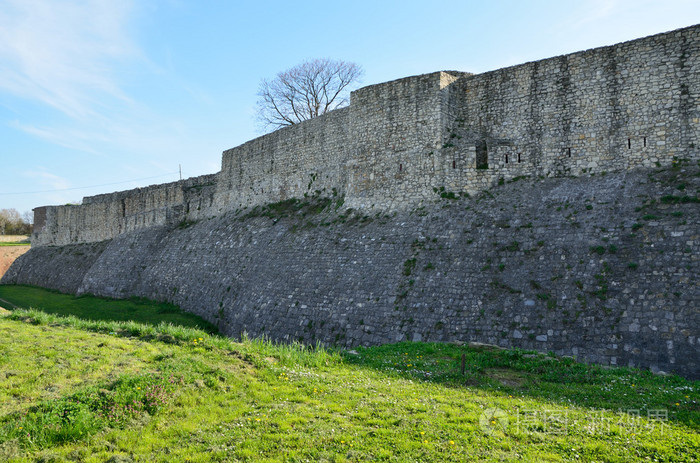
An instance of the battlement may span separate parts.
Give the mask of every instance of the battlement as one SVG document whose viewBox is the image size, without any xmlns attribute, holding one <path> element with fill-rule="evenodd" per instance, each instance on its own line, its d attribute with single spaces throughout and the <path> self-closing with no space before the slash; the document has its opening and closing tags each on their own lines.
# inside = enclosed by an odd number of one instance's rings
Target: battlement
<svg viewBox="0 0 700 463">
<path fill-rule="evenodd" d="M 82 206 L 49 206 L 36 209 L 35 246 L 101 241 L 137 229 L 199 220 L 242 208 L 316 193 L 345 195 L 345 205 L 358 209 L 403 209 L 434 199 L 436 187 L 455 192 L 473 193 L 518 176 L 576 176 L 672 163 L 673 157 L 698 158 L 700 131 L 700 25 L 619 44 L 527 63 L 477 75 L 454 71 L 442 71 L 364 87 L 352 93 L 349 106 L 263 136 L 223 152 L 220 173 L 150 187 L 84 198 Z"/>
</svg>

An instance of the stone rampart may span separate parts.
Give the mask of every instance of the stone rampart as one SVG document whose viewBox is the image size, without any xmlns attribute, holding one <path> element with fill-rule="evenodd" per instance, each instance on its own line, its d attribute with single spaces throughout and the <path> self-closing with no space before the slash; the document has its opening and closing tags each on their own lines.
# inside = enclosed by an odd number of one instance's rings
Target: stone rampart
<svg viewBox="0 0 700 463">
<path fill-rule="evenodd" d="M 467 199 L 442 199 L 436 193 L 426 206 L 380 214 L 349 213 L 320 198 L 305 207 L 235 210 L 182 227 L 162 226 L 136 230 L 99 243 L 35 247 L 17 260 L 1 282 L 39 285 L 79 294 L 87 293 L 120 298 L 135 296 L 171 302 L 216 324 L 222 333 L 235 337 L 247 335 L 343 346 L 365 345 L 406 340 L 479 342 L 570 355 L 586 361 L 612 365 L 630 365 L 677 373 L 700 379 L 700 279 L 700 203 L 695 192 L 700 188 L 700 167 L 689 163 L 666 169 L 640 169 L 576 179 L 554 178 L 509 182 Z"/>
<path fill-rule="evenodd" d="M 700 25 L 664 34 L 480 74 L 438 72 L 361 88 L 352 93 L 350 106 L 258 138 L 224 152 L 220 173 L 172 183 L 85 198 L 81 206 L 49 206 L 36 209 L 33 248 L 14 263 L 1 282 L 45 286 L 65 291 L 119 297 L 139 296 L 172 302 L 217 324 L 223 333 L 238 337 L 241 333 L 349 346 L 406 340 L 474 341 L 555 352 L 605 364 L 643 366 L 700 378 L 699 261 L 698 169 L 700 138 Z"/>
<path fill-rule="evenodd" d="M 234 210 L 311 194 L 344 194 L 347 206 L 360 209 L 394 210 L 413 206 L 431 196 L 437 187 L 457 193 L 476 193 L 500 181 L 522 176 L 570 176 L 623 170 L 641 166 L 669 165 L 674 157 L 697 159 L 700 145 L 700 25 L 615 45 L 529 63 L 477 75 L 460 72 L 438 72 L 365 87 L 352 93 L 350 106 L 258 138 L 223 153 L 222 170 L 217 174 L 151 187 L 85 198 L 82 205 L 38 208 L 34 245 L 79 243 L 107 239 L 129 231 L 183 221 L 195 221 Z"/>
<path fill-rule="evenodd" d="M 199 218 L 196 208 L 203 202 L 209 205 L 202 192 L 211 192 L 216 182 L 216 175 L 207 175 L 181 181 L 107 194 L 85 197 L 81 205 L 49 206 L 34 209 L 35 223 L 32 241 L 33 246 L 58 245 L 102 241 L 127 232 L 156 226 L 177 224 L 188 219 L 190 215 Z M 189 215 L 189 207 L 195 207 L 194 211 Z"/>
<path fill-rule="evenodd" d="M 346 183 L 345 165 L 350 156 L 353 143 L 349 108 L 342 108 L 302 123 L 281 129 L 224 152 L 215 197 L 217 213 L 249 206 L 270 203 L 311 194 L 318 190 L 329 194 L 334 189 L 341 190 Z"/>
</svg>

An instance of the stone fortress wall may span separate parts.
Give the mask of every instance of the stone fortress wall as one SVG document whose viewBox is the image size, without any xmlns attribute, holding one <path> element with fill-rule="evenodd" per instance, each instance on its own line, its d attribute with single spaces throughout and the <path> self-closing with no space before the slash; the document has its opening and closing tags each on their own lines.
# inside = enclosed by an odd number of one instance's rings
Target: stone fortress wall
<svg viewBox="0 0 700 463">
<path fill-rule="evenodd" d="M 219 173 L 151 187 L 84 198 L 81 206 L 48 206 L 35 209 L 35 231 L 31 250 L 16 260 L 2 279 L 3 284 L 30 284 L 67 292 L 120 298 L 139 297 L 171 302 L 216 324 L 222 334 L 351 346 L 410 340 L 476 342 L 550 352 L 600 364 L 637 366 L 700 378 L 700 198 L 700 25 L 633 41 L 480 74 L 438 72 L 362 88 L 352 93 L 350 106 L 252 140 L 224 153 Z M 270 205 L 293 197 L 301 200 Z"/>
<path fill-rule="evenodd" d="M 433 197 L 435 188 L 472 194 L 504 180 L 522 176 L 568 176 L 624 170 L 640 166 L 669 165 L 674 157 L 697 158 L 700 138 L 700 26 L 695 26 L 628 42 L 473 75 L 461 72 L 438 72 L 365 87 L 352 93 L 350 106 L 269 134 L 224 152 L 221 172 L 172 183 L 84 198 L 82 206 L 47 206 L 36 209 L 34 246 L 102 241 L 124 233 L 155 226 L 192 222 L 241 208 L 275 202 L 316 192 L 327 195 L 333 192 L 344 196 L 346 206 L 358 209 L 396 210 L 411 207 Z"/>
</svg>

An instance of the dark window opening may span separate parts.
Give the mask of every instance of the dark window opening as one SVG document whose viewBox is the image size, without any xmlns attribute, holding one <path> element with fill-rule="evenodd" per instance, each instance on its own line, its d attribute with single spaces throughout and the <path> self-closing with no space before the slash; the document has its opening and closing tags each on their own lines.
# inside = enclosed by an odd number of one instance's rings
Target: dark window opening
<svg viewBox="0 0 700 463">
<path fill-rule="evenodd" d="M 571 148 L 567 148 L 567 156 L 570 157 L 571 157 Z"/>
<path fill-rule="evenodd" d="M 456 169 L 456 162 L 454 159 L 452 165 L 453 169 Z"/>
<path fill-rule="evenodd" d="M 402 164 L 400 164 L 399 167 L 399 171 L 402 171 Z"/>
<path fill-rule="evenodd" d="M 517 162 L 520 163 L 521 161 L 521 153 L 518 153 L 518 155 Z"/>
<path fill-rule="evenodd" d="M 508 157 L 508 154 L 506 154 L 505 157 L 505 162 L 507 165 L 509 161 Z"/>
<path fill-rule="evenodd" d="M 646 147 L 647 145 L 647 137 L 643 137 L 643 146 Z"/>
<path fill-rule="evenodd" d="M 631 149 L 631 138 L 628 138 L 628 149 Z"/>
<path fill-rule="evenodd" d="M 476 169 L 488 169 L 488 151 L 486 142 L 480 142 L 476 147 Z"/>
</svg>

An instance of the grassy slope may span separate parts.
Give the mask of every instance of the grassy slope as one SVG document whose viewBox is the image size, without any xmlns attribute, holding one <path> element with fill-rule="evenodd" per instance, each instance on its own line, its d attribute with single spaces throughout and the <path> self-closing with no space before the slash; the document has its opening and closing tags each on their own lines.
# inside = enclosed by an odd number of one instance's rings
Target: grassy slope
<svg viewBox="0 0 700 463">
<path fill-rule="evenodd" d="M 137 320 L 141 323 L 156 325 L 162 322 L 201 329 L 211 333 L 216 332 L 216 328 L 196 315 L 184 312 L 172 304 L 154 302 L 139 299 L 123 300 L 117 300 L 85 295 L 79 297 L 37 287 L 14 285 L 0 285 L 0 299 L 8 302 L 12 305 L 19 308 L 41 308 L 43 312 L 65 315 L 71 315 L 88 320 L 124 321 Z"/>
<path fill-rule="evenodd" d="M 578 459 L 604 461 L 695 461 L 700 453 L 700 384 L 626 369 L 590 368 L 565 359 L 561 360 L 515 351 L 476 350 L 452 345 L 409 343 L 338 353 L 251 341 L 239 343 L 188 328 L 62 318 L 37 312 L 16 311 L 0 321 L 0 461 L 105 461 L 117 454 L 124 458 L 111 461 L 471 461 L 562 461 Z M 81 435 L 76 414 L 65 416 L 91 389 L 99 397 L 124 396 L 135 402 L 147 375 L 180 378 L 169 387 L 158 410 L 134 414 L 130 420 L 109 422 Z M 658 409 L 668 410 L 668 420 L 648 420 L 647 412 Z M 465 354 L 465 377 L 460 373 L 461 354 Z M 641 419 L 623 411 L 638 408 Z M 503 411 L 484 415 L 487 410 L 496 408 Z"/>
</svg>

